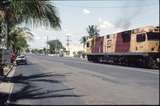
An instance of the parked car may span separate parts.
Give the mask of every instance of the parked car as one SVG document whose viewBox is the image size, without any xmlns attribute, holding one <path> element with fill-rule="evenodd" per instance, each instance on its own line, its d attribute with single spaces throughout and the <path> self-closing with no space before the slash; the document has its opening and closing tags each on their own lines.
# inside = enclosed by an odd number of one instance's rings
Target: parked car
<svg viewBox="0 0 160 106">
<path fill-rule="evenodd" d="M 17 56 L 16 61 L 17 66 L 18 65 L 21 64 L 27 64 L 27 59 L 25 55 L 19 55 L 21 56 Z"/>
</svg>

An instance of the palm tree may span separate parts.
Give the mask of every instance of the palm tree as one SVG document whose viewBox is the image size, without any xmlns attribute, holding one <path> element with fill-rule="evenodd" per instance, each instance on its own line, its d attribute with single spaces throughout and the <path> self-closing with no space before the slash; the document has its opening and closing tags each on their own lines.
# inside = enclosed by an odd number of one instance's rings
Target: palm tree
<svg viewBox="0 0 160 106">
<path fill-rule="evenodd" d="M 29 47 L 29 46 L 26 39 L 22 36 L 20 36 L 17 38 L 17 42 L 15 44 L 14 42 L 13 49 L 16 54 L 19 54 L 23 51 Z"/>
<path fill-rule="evenodd" d="M 28 41 L 31 40 L 32 40 L 33 34 L 31 32 L 30 33 L 28 29 L 24 28 L 15 27 L 14 29 L 13 27 L 9 34 L 8 39 L 8 46 L 13 49 L 13 51 L 17 53 L 18 52 L 20 52 L 24 49 L 28 48 Z"/>
<path fill-rule="evenodd" d="M 84 59 L 86 55 L 85 52 L 85 47 L 88 37 L 86 36 L 82 36 L 82 38 L 80 40 L 83 45 L 83 49 L 82 53 L 79 53 L 83 55 L 82 56 Z"/>
<path fill-rule="evenodd" d="M 81 40 L 80 38 L 80 43 L 83 44 L 83 49 L 84 49 L 86 44 L 87 38 L 86 36 L 82 36 Z"/>
<path fill-rule="evenodd" d="M 29 22 L 37 24 L 49 25 L 53 28 L 60 28 L 60 20 L 58 16 L 57 15 L 56 11 L 55 6 L 54 6 L 50 4 L 50 0 L 1 0 L 0 3 L 0 10 L 1 14 L 3 13 L 2 17 L 7 26 L 7 37 L 12 27 L 19 23 L 24 22 L 28 23 Z M 7 48 L 9 48 L 9 46 L 7 43 Z M 8 39 L 7 40 L 8 42 Z"/>
<path fill-rule="evenodd" d="M 96 25 L 89 25 L 87 29 L 87 31 L 89 35 L 89 37 L 99 36 L 99 31 Z"/>
</svg>

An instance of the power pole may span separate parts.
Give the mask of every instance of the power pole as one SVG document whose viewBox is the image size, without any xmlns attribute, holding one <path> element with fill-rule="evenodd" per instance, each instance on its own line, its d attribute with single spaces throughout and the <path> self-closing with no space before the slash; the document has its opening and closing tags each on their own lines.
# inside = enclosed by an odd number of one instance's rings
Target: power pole
<svg viewBox="0 0 160 106">
<path fill-rule="evenodd" d="M 70 50 L 69 45 L 70 47 L 70 41 L 72 41 L 68 38 L 71 36 L 67 35 L 67 39 L 66 42 L 67 40 L 66 46 L 67 44 L 68 56 L 70 54 Z"/>
<path fill-rule="evenodd" d="M 47 37 L 47 45 L 46 50 L 48 56 L 48 35 Z"/>
<path fill-rule="evenodd" d="M 57 55 L 58 47 L 58 40 L 56 36 L 56 40 L 54 41 L 56 41 L 55 52 Z"/>
</svg>

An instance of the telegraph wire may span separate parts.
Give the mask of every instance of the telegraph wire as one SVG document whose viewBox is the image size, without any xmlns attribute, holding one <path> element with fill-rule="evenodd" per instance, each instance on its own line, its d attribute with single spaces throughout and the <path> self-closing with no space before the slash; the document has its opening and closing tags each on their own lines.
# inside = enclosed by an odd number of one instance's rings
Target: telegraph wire
<svg viewBox="0 0 160 106">
<path fill-rule="evenodd" d="M 139 7 L 137 8 L 141 7 L 143 8 L 144 7 L 148 8 L 148 6 L 157 6 L 155 5 L 159 6 L 157 4 L 149 5 L 144 5 L 142 6 L 142 5 L 128 6 L 100 6 L 102 7 L 94 6 L 90 6 L 76 5 L 72 5 L 60 4 L 56 4 L 59 6 L 73 7 L 82 8 L 134 8 Z"/>
</svg>

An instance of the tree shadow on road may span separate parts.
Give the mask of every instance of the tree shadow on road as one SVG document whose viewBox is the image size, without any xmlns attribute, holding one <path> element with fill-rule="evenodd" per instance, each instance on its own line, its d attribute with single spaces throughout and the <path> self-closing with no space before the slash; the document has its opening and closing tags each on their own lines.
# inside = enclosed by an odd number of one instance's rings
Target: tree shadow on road
<svg viewBox="0 0 160 106">
<path fill-rule="evenodd" d="M 64 91 L 72 90 L 75 88 L 60 89 L 55 90 L 51 90 L 43 91 L 43 88 L 38 88 L 35 86 L 33 86 L 29 84 L 28 84 L 24 86 L 21 90 L 11 94 L 11 98 L 10 101 L 12 102 L 16 102 L 17 100 L 26 99 L 31 99 L 29 100 L 38 99 L 43 99 L 50 98 L 65 97 L 80 97 L 80 95 L 68 94 L 63 94 L 60 92 Z M 60 93 L 58 94 L 59 91 Z"/>
<path fill-rule="evenodd" d="M 7 101 L 8 97 L 9 94 L 4 92 L 0 92 L 0 106 L 3 106 L 6 101 Z"/>
<path fill-rule="evenodd" d="M 7 100 L 9 95 L 8 93 L 0 93 L 0 97 L 1 95 L 0 100 L 1 98 L 0 105 L 2 106 L 7 104 L 8 105 L 16 104 L 16 101 L 21 100 L 27 99 L 28 100 L 44 99 L 53 98 L 62 98 L 66 97 L 64 98 L 69 97 L 80 97 L 83 95 L 68 94 L 64 93 L 66 94 L 63 94 L 64 91 L 72 91 L 74 88 L 57 89 L 55 90 L 43 90 L 43 88 L 39 88 L 35 86 L 33 86 L 30 84 L 26 84 L 23 88 L 18 91 L 15 92 L 11 94 L 9 98 L 11 99 Z M 9 103 L 5 102 L 8 101 L 9 101 Z M 22 105 L 26 105 L 24 104 L 19 104 Z M 32 105 L 31 103 L 30 105 Z"/>
<path fill-rule="evenodd" d="M 34 82 L 38 82 L 53 83 L 59 83 L 63 82 L 55 78 L 62 78 L 66 76 L 67 74 L 71 74 L 69 73 L 65 73 L 61 74 L 49 72 L 45 73 L 36 74 L 28 75 L 24 75 L 20 74 L 16 76 L 4 78 L 3 81 L 4 82 L 9 82 L 17 84 L 19 84 L 23 85 L 22 88 L 17 91 L 11 93 L 10 98 L 11 103 L 13 103 L 19 100 L 24 99 L 31 99 L 29 100 L 38 99 L 52 98 L 63 97 L 80 97 L 80 95 L 75 95 L 71 93 L 67 94 L 62 91 L 70 91 L 74 89 L 75 88 L 59 89 L 53 90 L 49 90 L 42 88 L 40 88 L 37 84 L 37 87 L 34 83 Z M 5 103 L 7 101 L 7 97 L 9 94 L 1 92 L 0 91 L 0 96 L 3 98 L 0 98 L 0 101 L 3 101 L 0 104 Z"/>
<path fill-rule="evenodd" d="M 61 83 L 61 81 L 51 78 L 52 77 L 58 76 L 65 77 L 66 76 L 64 72 L 64 74 L 57 74 L 50 72 L 46 73 L 44 73 L 36 74 L 28 75 L 26 76 L 22 74 L 20 74 L 16 76 L 11 77 L 7 77 L 1 80 L 4 82 L 18 83 L 27 84 L 32 81 L 32 82 L 35 81 L 52 83 Z"/>
</svg>

